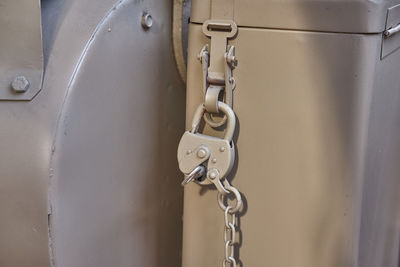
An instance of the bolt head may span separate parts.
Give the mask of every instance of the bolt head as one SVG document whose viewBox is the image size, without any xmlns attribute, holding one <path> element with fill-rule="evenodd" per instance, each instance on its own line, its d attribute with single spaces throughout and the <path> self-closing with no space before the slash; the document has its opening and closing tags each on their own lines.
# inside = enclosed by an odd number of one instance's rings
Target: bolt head
<svg viewBox="0 0 400 267">
<path fill-rule="evenodd" d="M 27 91 L 30 85 L 29 81 L 28 80 L 25 76 L 18 76 L 16 77 L 15 77 L 11 84 L 12 89 L 17 93 L 23 93 Z"/>
<path fill-rule="evenodd" d="M 215 179 L 217 177 L 217 173 L 213 171 L 209 173 L 209 178 L 211 179 Z"/>
<path fill-rule="evenodd" d="M 153 23 L 153 20 L 151 15 L 147 13 L 144 13 L 142 16 L 142 22 L 141 20 L 142 27 L 146 30 L 152 27 Z"/>
<path fill-rule="evenodd" d="M 228 56 L 227 61 L 231 68 L 234 69 L 237 67 L 238 63 L 238 61 L 235 56 Z"/>
<path fill-rule="evenodd" d="M 207 155 L 207 151 L 204 149 L 200 149 L 199 151 L 198 149 L 197 155 L 199 158 L 203 158 Z"/>
</svg>

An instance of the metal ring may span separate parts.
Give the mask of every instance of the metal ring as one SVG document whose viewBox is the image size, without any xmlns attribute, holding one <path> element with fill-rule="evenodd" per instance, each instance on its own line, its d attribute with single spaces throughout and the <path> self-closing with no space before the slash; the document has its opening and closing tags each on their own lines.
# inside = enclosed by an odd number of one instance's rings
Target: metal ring
<svg viewBox="0 0 400 267">
<path fill-rule="evenodd" d="M 187 175 L 185 175 L 185 177 L 181 185 L 184 186 L 189 183 L 201 177 L 205 174 L 205 167 L 201 165 L 199 166 L 197 166 L 192 172 Z"/>
<path fill-rule="evenodd" d="M 231 141 L 233 137 L 235 129 L 236 119 L 235 114 L 232 109 L 229 105 L 223 102 L 219 101 L 218 104 L 218 108 L 224 113 L 225 113 L 226 122 L 226 126 L 225 135 L 224 139 Z"/>
<path fill-rule="evenodd" d="M 232 257 L 227 258 L 229 259 L 224 259 L 223 262 L 223 267 L 224 267 L 228 266 L 225 264 L 228 263 L 233 267 L 236 267 L 237 265 L 236 260 Z"/>
<path fill-rule="evenodd" d="M 217 122 L 213 120 L 210 113 L 205 113 L 204 115 L 204 119 L 211 127 L 216 128 L 221 126 L 225 124 L 227 120 L 227 116 L 225 114 L 221 121 Z"/>
<path fill-rule="evenodd" d="M 224 201 L 224 195 L 219 192 L 218 193 L 217 197 L 220 208 L 225 211 L 228 207 L 232 209 L 229 209 L 228 213 L 232 214 L 238 212 L 242 206 L 243 204 L 243 203 L 240 192 L 234 187 L 232 186 L 225 186 L 226 190 L 227 190 L 233 193 L 236 199 L 236 203 L 235 207 L 227 206 L 225 206 Z"/>
</svg>

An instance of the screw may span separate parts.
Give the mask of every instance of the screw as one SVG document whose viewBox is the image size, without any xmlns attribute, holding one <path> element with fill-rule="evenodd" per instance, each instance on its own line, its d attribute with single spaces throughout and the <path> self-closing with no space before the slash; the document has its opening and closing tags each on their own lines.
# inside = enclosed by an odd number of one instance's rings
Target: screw
<svg viewBox="0 0 400 267">
<path fill-rule="evenodd" d="M 226 148 L 225 147 L 221 147 L 219 148 L 220 152 L 224 152 Z"/>
<path fill-rule="evenodd" d="M 197 155 L 199 158 L 203 158 L 207 155 L 207 151 L 204 149 L 200 149 L 199 151 L 198 149 Z"/>
<path fill-rule="evenodd" d="M 28 80 L 25 76 L 18 76 L 16 77 L 15 77 L 11 84 L 12 89 L 17 93 L 23 93 L 27 91 L 30 85 L 29 81 Z"/>
<path fill-rule="evenodd" d="M 153 23 L 153 20 L 151 15 L 146 12 L 144 13 L 143 13 L 141 22 L 142 26 L 145 30 L 147 30 L 152 27 Z"/>
</svg>

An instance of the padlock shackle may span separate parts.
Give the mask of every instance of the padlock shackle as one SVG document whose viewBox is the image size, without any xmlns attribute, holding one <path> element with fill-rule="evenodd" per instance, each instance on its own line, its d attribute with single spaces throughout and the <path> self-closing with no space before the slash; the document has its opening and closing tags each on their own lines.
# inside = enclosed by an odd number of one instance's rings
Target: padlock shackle
<svg viewBox="0 0 400 267">
<path fill-rule="evenodd" d="M 218 102 L 218 109 L 223 112 L 226 116 L 227 118 L 225 135 L 224 139 L 231 141 L 233 137 L 235 129 L 236 120 L 235 115 L 231 107 L 223 102 L 219 101 Z M 202 104 L 196 109 L 192 122 L 192 128 L 191 132 L 195 133 L 197 132 L 202 118 L 206 110 L 205 106 L 206 105 Z"/>
</svg>

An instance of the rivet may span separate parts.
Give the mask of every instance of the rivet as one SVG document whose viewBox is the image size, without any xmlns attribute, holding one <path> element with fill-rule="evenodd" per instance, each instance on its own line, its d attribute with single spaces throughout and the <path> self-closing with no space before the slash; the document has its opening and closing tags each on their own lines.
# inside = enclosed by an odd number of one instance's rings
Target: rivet
<svg viewBox="0 0 400 267">
<path fill-rule="evenodd" d="M 216 157 L 215 159 L 214 157 L 212 160 L 212 163 L 216 163 L 217 161 Z"/>
<path fill-rule="evenodd" d="M 220 147 L 219 150 L 221 152 L 223 152 L 227 149 L 224 147 Z"/>
<path fill-rule="evenodd" d="M 27 91 L 30 85 L 29 81 L 28 80 L 25 76 L 18 76 L 16 77 L 15 77 L 11 84 L 12 89 L 17 93 L 23 93 Z"/>
<path fill-rule="evenodd" d="M 144 14 L 143 12 L 141 23 L 143 28 L 146 30 L 152 27 L 153 23 L 153 20 L 151 15 L 146 12 Z"/>
<path fill-rule="evenodd" d="M 188 155 L 192 153 L 192 150 L 187 150 L 186 153 Z"/>
<path fill-rule="evenodd" d="M 197 155 L 199 158 L 203 158 L 207 155 L 207 151 L 203 149 L 199 149 L 201 150 L 198 150 Z"/>
<path fill-rule="evenodd" d="M 209 178 L 211 179 L 215 179 L 217 176 L 218 175 L 214 172 L 210 172 L 209 174 Z"/>
</svg>

